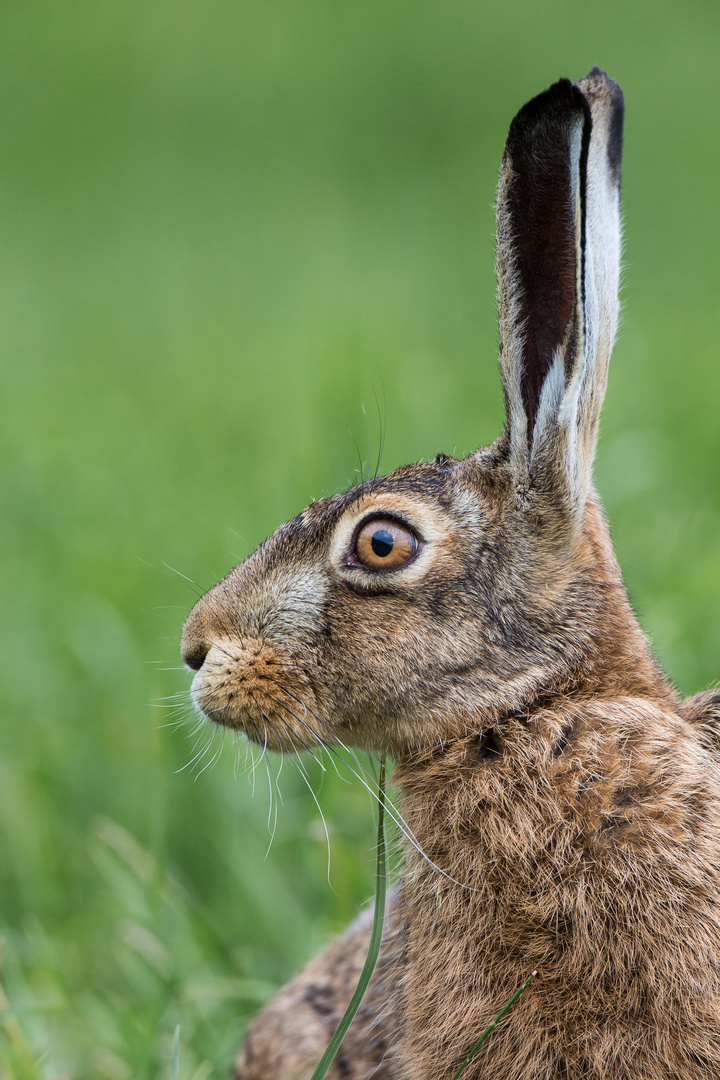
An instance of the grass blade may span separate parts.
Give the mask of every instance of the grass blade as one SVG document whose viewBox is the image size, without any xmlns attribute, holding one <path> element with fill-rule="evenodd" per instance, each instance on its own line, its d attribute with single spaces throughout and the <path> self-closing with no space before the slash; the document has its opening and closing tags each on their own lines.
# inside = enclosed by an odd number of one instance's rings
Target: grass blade
<svg viewBox="0 0 720 1080">
<path fill-rule="evenodd" d="M 497 1015 L 488 1025 L 476 1042 L 471 1050 L 455 1073 L 453 1075 L 452 1080 L 457 1080 L 467 1067 L 497 1025 L 511 1009 L 528 986 L 537 973 L 536 971 L 531 973 L 514 993 Z"/>
<path fill-rule="evenodd" d="M 378 829 L 375 904 L 369 946 L 359 980 L 350 1002 L 330 1042 L 312 1076 L 311 1080 L 322 1080 L 334 1058 L 351 1023 L 356 1014 L 367 988 L 378 959 L 382 937 L 385 911 L 387 878 L 387 857 L 384 824 L 385 800 L 385 754 L 381 758 L 378 798 Z"/>
<path fill-rule="evenodd" d="M 174 1034 L 172 1055 L 170 1076 L 170 1080 L 177 1080 L 179 1065 L 179 1042 L 180 1026 L 178 1025 L 175 1030 Z"/>
</svg>

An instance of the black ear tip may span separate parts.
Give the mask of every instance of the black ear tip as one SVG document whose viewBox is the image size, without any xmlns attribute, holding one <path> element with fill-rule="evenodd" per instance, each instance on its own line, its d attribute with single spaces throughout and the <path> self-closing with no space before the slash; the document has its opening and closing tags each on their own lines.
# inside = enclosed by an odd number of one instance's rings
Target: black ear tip
<svg viewBox="0 0 720 1080">
<path fill-rule="evenodd" d="M 516 119 L 523 117 L 529 118 L 554 108 L 572 108 L 578 101 L 580 96 L 576 87 L 570 79 L 562 78 L 528 101 L 518 113 Z"/>
<path fill-rule="evenodd" d="M 587 101 L 581 90 L 567 78 L 562 78 L 526 103 L 515 116 L 511 124 L 506 145 L 511 152 L 516 143 L 525 141 L 531 131 L 537 132 L 541 137 L 553 128 L 559 127 L 564 128 L 578 117 L 589 118 L 589 109 Z"/>
</svg>

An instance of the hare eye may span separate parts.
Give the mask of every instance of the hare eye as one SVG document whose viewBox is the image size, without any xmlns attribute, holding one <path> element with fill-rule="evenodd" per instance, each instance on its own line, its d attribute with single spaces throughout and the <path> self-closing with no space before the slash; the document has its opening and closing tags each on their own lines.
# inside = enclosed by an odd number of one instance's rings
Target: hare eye
<svg viewBox="0 0 720 1080">
<path fill-rule="evenodd" d="M 408 529 L 389 519 L 375 519 L 362 526 L 357 535 L 351 561 L 374 570 L 390 570 L 399 568 L 409 562 L 416 553 L 418 545 L 417 539 Z"/>
</svg>

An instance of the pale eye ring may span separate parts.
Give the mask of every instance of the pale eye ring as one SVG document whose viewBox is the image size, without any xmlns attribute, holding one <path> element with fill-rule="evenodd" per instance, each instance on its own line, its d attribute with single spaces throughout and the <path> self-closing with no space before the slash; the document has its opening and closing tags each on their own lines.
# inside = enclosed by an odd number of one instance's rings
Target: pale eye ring
<svg viewBox="0 0 720 1080">
<path fill-rule="evenodd" d="M 419 546 L 417 538 L 410 528 L 391 518 L 377 517 L 364 522 L 357 531 L 347 562 L 350 566 L 360 566 L 373 571 L 389 571 L 405 567 L 415 556 Z"/>
</svg>

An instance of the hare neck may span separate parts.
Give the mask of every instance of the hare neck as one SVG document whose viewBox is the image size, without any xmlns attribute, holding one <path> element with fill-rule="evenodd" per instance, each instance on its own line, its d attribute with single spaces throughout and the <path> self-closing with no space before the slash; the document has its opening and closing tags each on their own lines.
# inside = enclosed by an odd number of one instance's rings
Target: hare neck
<svg viewBox="0 0 720 1080">
<path fill-rule="evenodd" d="M 612 545 L 608 526 L 599 504 L 593 495 L 586 504 L 582 530 L 569 553 L 564 556 L 564 568 L 569 584 L 554 602 L 560 625 L 558 633 L 567 637 L 566 656 L 580 656 L 564 668 L 560 664 L 554 671 L 548 664 L 546 681 L 535 688 L 533 700 L 523 703 L 530 711 L 552 707 L 552 701 L 598 697 L 634 697 L 647 698 L 665 708 L 676 709 L 678 701 L 677 695 L 653 657 L 646 638 L 631 607 Z M 508 712 L 517 712 L 517 707 L 511 707 Z"/>
</svg>

